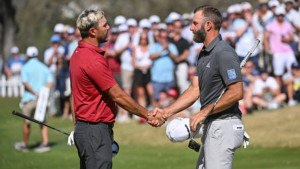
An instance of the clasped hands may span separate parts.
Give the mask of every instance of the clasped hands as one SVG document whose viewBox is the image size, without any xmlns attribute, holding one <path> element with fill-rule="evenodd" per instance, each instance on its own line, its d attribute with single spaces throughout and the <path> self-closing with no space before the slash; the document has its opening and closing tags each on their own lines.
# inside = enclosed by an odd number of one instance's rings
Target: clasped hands
<svg viewBox="0 0 300 169">
<path fill-rule="evenodd" d="M 154 110 L 148 112 L 147 117 L 147 122 L 154 127 L 159 127 L 163 125 L 168 118 L 169 117 L 165 111 L 164 109 L 155 108 Z"/>
<path fill-rule="evenodd" d="M 147 119 L 148 120 L 147 122 L 154 127 L 158 127 L 162 126 L 165 122 L 172 114 L 168 113 L 167 112 L 165 109 L 156 108 L 153 110 L 148 112 Z M 206 113 L 202 111 L 200 111 L 190 116 L 190 125 L 191 131 L 195 132 L 197 128 L 198 125 L 205 119 L 206 115 Z"/>
</svg>

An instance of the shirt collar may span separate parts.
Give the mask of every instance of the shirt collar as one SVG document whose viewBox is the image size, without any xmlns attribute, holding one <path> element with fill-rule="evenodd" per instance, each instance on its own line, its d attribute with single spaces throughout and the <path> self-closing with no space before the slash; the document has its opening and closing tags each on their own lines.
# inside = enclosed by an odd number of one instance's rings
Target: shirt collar
<svg viewBox="0 0 300 169">
<path fill-rule="evenodd" d="M 218 42 L 222 40 L 222 38 L 220 34 L 206 47 L 202 49 L 204 50 L 202 51 L 209 52 L 215 47 L 215 46 Z"/>
<path fill-rule="evenodd" d="M 78 43 L 78 47 L 81 48 L 88 48 L 94 50 L 100 54 L 103 55 L 105 54 L 105 51 L 104 51 L 98 47 L 93 45 L 86 42 L 83 42 L 81 39 Z"/>
</svg>

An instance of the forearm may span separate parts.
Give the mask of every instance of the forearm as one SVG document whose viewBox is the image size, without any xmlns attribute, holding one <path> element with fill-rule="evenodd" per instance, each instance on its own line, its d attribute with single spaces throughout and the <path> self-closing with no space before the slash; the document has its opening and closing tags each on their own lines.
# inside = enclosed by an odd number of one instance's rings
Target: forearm
<svg viewBox="0 0 300 169">
<path fill-rule="evenodd" d="M 73 123 L 75 126 L 76 122 L 74 107 L 73 96 L 73 95 L 71 92 L 70 103 L 71 101 L 71 108 Z"/>
<path fill-rule="evenodd" d="M 150 59 L 152 59 L 153 60 L 159 58 L 157 57 L 161 57 L 160 56 L 162 52 L 162 51 L 155 53 L 150 55 Z"/>
<path fill-rule="evenodd" d="M 189 107 L 199 98 L 200 94 L 199 88 L 198 88 L 191 86 L 175 101 L 175 102 L 166 108 L 165 109 L 166 113 L 168 117 L 182 111 L 183 110 Z"/>
<path fill-rule="evenodd" d="M 206 115 L 210 115 L 219 113 L 228 109 L 238 102 L 239 100 L 243 98 L 243 86 L 242 88 L 243 83 L 241 82 L 237 82 L 235 85 L 230 87 L 223 95 L 210 114 L 208 114 L 211 108 L 213 107 L 214 103 L 211 104 L 206 107 L 202 110 L 200 111 L 202 112 Z"/>
<path fill-rule="evenodd" d="M 104 92 L 115 102 L 124 109 L 132 113 L 141 117 L 147 118 L 148 111 L 143 107 L 138 104 L 129 96 L 116 84 L 117 85 L 115 85 L 109 89 Z"/>
<path fill-rule="evenodd" d="M 148 111 L 143 107 L 138 104 L 130 97 L 124 92 L 122 95 L 114 100 L 118 105 L 129 112 L 130 112 L 138 116 L 145 118 L 147 118 Z"/>
<path fill-rule="evenodd" d="M 31 86 L 26 82 L 24 82 L 24 84 L 25 90 L 26 90 L 33 94 L 34 95 L 38 94 L 31 88 Z"/>
<path fill-rule="evenodd" d="M 189 54 L 189 50 L 185 50 L 182 54 L 182 55 L 179 56 L 178 59 L 179 62 L 186 60 L 186 58 L 187 58 Z"/>
</svg>

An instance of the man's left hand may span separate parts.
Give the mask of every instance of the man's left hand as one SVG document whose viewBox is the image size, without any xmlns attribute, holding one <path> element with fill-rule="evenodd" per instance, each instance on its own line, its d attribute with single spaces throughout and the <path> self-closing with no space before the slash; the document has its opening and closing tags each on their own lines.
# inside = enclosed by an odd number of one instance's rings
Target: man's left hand
<svg viewBox="0 0 300 169">
<path fill-rule="evenodd" d="M 201 122 L 205 119 L 206 115 L 201 111 L 196 113 L 192 115 L 191 114 L 190 121 L 190 127 L 192 132 L 196 132 L 197 126 Z"/>
</svg>

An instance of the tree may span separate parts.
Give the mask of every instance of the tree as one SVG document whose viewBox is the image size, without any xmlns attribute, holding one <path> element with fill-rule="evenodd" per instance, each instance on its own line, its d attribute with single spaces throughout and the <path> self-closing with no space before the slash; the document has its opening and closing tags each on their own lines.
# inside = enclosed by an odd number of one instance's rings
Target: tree
<svg viewBox="0 0 300 169">
<path fill-rule="evenodd" d="M 0 10 L 1 8 L 0 15 L 0 50 L 2 53 L 3 60 L 6 62 L 9 58 L 10 54 L 10 50 L 15 43 L 14 43 L 17 31 L 18 31 L 18 28 L 17 23 L 15 19 L 16 12 L 16 8 L 13 0 L 1 0 L 0 3 Z"/>
</svg>

